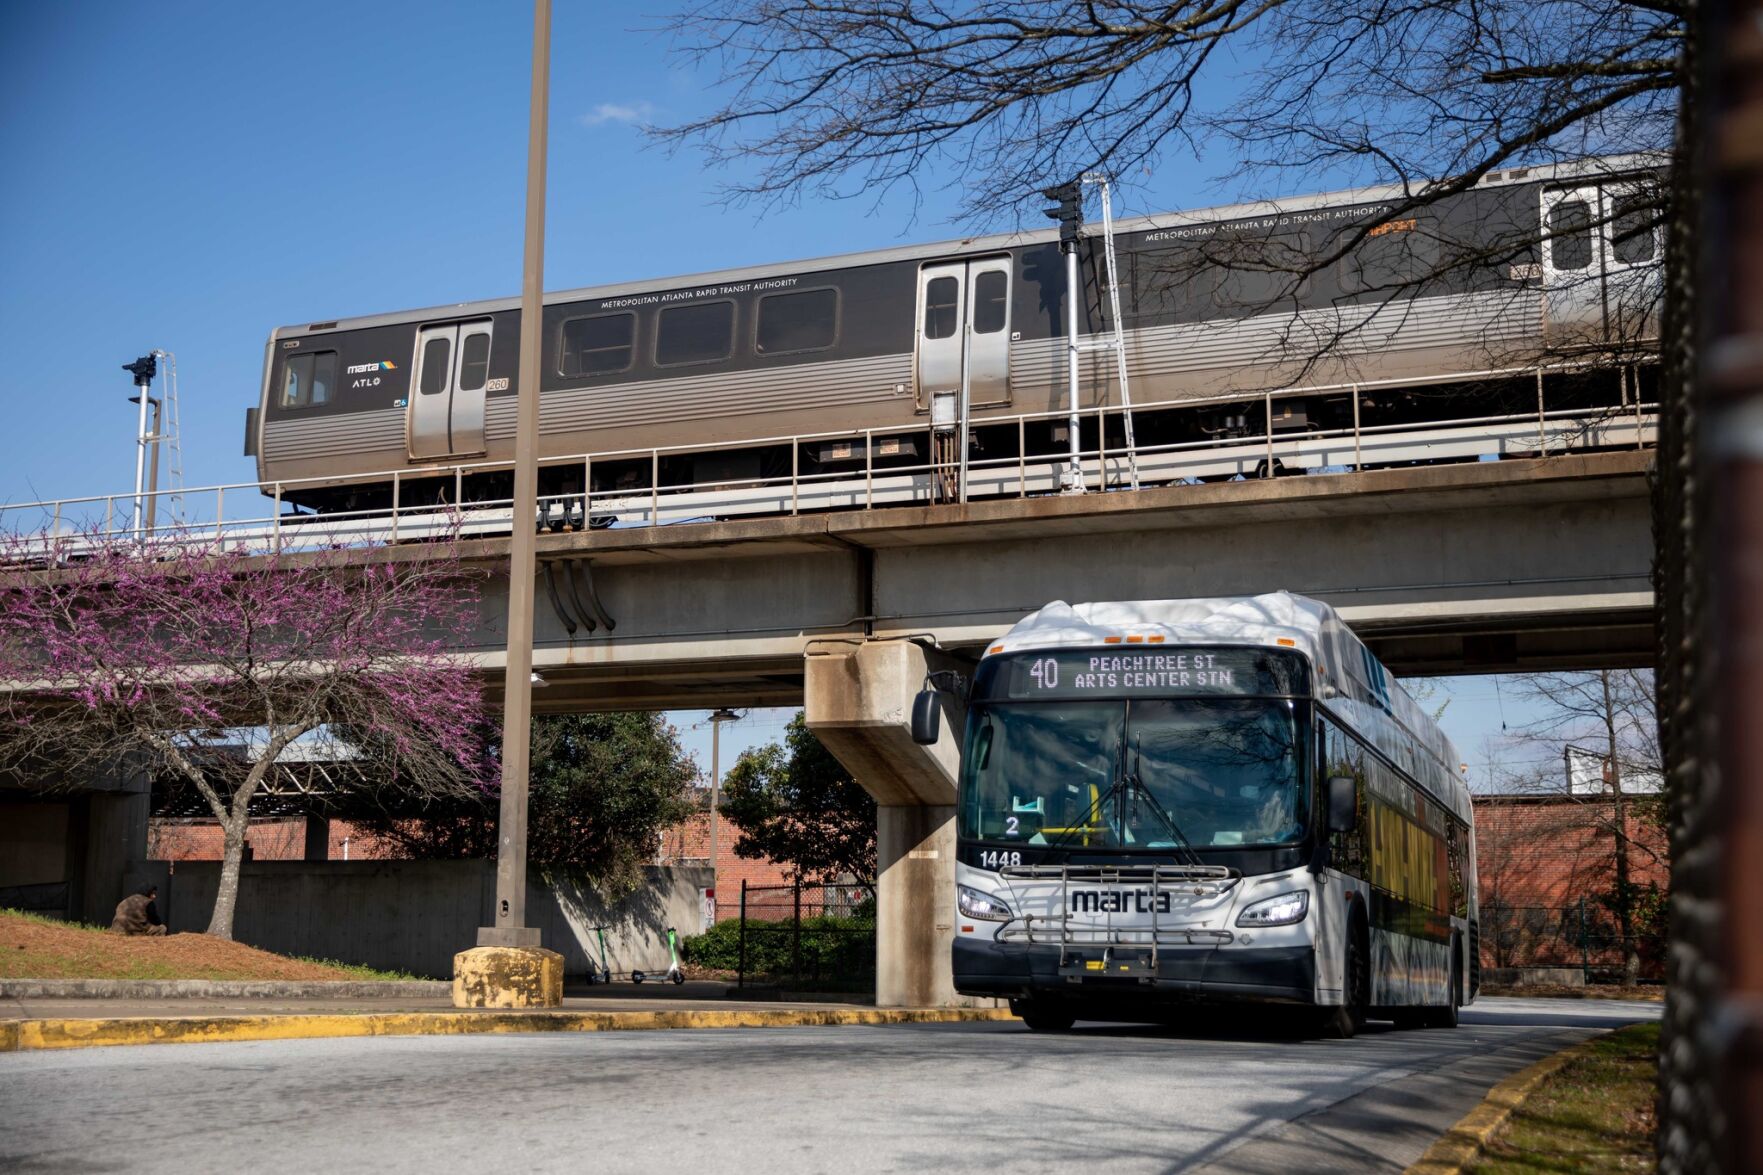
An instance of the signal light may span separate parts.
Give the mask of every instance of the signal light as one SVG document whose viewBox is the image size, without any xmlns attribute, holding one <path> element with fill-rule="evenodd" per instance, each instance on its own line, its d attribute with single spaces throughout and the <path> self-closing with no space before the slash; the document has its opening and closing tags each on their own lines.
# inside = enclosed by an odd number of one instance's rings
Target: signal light
<svg viewBox="0 0 1763 1175">
<path fill-rule="evenodd" d="M 1082 202 L 1082 185 L 1078 180 L 1043 190 L 1043 195 L 1048 199 L 1056 202 L 1056 206 L 1042 210 L 1044 215 L 1060 223 L 1060 238 L 1062 245 L 1073 245 L 1079 238 L 1083 219 Z"/>
<path fill-rule="evenodd" d="M 122 365 L 122 369 L 133 374 L 135 386 L 144 388 L 149 386 L 156 375 L 156 357 L 150 354 L 139 358 L 132 363 Z"/>
</svg>

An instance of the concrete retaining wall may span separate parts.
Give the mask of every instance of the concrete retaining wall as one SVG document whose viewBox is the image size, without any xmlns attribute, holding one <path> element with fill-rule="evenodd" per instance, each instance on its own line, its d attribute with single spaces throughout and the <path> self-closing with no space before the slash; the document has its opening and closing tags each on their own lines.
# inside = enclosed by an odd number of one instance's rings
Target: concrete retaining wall
<svg viewBox="0 0 1763 1175">
<path fill-rule="evenodd" d="M 438 978 L 451 977 L 453 954 L 476 945 L 477 928 L 493 923 L 494 861 L 250 861 L 244 865 L 233 934 L 239 942 L 279 953 L 328 959 Z M 541 929 L 544 946 L 564 954 L 566 976 L 586 975 L 590 949 L 598 956 L 591 926 L 606 925 L 606 952 L 613 972 L 666 969 L 665 927 L 674 926 L 684 936 L 700 932 L 703 918 L 700 890 L 712 884 L 707 867 L 647 867 L 645 883 L 628 897 L 608 908 L 586 883 L 568 877 L 530 878 L 527 901 L 529 922 Z M 172 932 L 205 931 L 212 909 L 219 872 L 219 862 L 177 862 L 173 872 L 166 862 L 139 862 L 130 869 L 130 887 L 152 880 L 160 886 L 159 908 Z"/>
</svg>

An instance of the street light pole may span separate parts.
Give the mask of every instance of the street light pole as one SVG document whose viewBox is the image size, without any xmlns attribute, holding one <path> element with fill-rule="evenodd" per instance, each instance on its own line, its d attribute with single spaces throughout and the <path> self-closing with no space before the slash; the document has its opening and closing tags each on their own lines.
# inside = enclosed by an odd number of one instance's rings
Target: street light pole
<svg viewBox="0 0 1763 1175">
<path fill-rule="evenodd" d="M 550 0 L 535 0 L 524 250 L 517 394 L 517 410 L 502 750 L 495 925 L 479 929 L 479 946 L 539 947 L 539 930 L 526 926 L 527 825 L 532 687 L 531 672 L 536 553 L 537 482 L 536 455 L 539 418 L 541 330 L 549 72 Z"/>
<path fill-rule="evenodd" d="M 718 858 L 718 831 L 719 815 L 718 810 L 720 783 L 719 740 L 721 723 L 736 720 L 741 716 L 727 708 L 719 708 L 711 714 L 710 719 L 713 729 L 712 758 L 712 790 L 709 827 L 709 864 L 712 874 L 712 890 L 716 885 Z"/>
</svg>

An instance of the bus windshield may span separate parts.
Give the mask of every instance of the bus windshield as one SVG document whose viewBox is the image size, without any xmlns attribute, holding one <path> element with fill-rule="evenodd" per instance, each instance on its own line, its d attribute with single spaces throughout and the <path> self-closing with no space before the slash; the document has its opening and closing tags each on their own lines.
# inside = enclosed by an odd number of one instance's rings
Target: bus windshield
<svg viewBox="0 0 1763 1175">
<path fill-rule="evenodd" d="M 1301 840 L 1307 817 L 1306 791 L 1300 785 L 1300 723 L 1296 703 L 1284 699 L 1184 698 L 987 705 L 972 711 L 962 771 L 961 834 L 967 838 L 1035 846 L 1173 851 L 1185 840 L 1192 848 L 1282 845 Z"/>
</svg>

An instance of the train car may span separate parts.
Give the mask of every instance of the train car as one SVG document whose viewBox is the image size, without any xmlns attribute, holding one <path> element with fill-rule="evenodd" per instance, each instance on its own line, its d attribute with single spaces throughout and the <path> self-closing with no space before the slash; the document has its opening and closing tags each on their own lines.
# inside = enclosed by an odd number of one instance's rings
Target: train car
<svg viewBox="0 0 1763 1175">
<path fill-rule="evenodd" d="M 1631 354 L 1653 331 L 1660 244 L 1646 195 L 1657 161 L 1623 158 L 1501 172 L 1421 210 L 1401 211 L 1399 189 L 1371 188 L 1120 221 L 1114 231 L 1124 345 L 1139 446 L 1173 446 L 1219 438 L 1486 416 L 1536 402 L 1536 383 L 1508 374 L 1545 356 Z M 1066 268 L 1054 228 L 547 294 L 544 301 L 540 431 L 542 495 L 730 484 L 782 475 L 914 467 L 949 459 L 948 415 L 965 380 L 971 453 L 1045 466 L 1062 460 L 1067 444 Z M 390 503 L 395 470 L 403 503 L 507 499 L 513 450 L 520 303 L 506 299 L 284 327 L 270 333 L 259 404 L 248 413 L 246 449 L 268 494 L 314 512 L 373 510 Z M 1079 243 L 1081 332 L 1093 337 L 1112 333 L 1101 246 L 1093 234 Z M 1120 406 L 1113 354 L 1085 352 L 1080 391 L 1085 433 L 1114 428 L 1106 409 Z M 1617 404 L 1615 376 L 1594 373 L 1557 389 L 1562 403 Z M 1086 435 L 1085 445 L 1116 444 L 1112 432 Z M 629 451 L 673 448 L 664 459 Z"/>
</svg>

